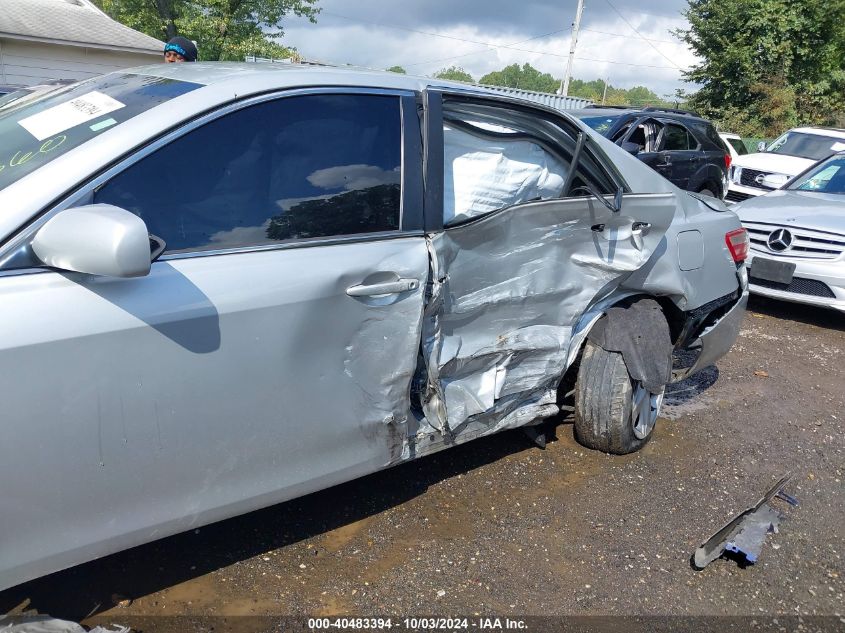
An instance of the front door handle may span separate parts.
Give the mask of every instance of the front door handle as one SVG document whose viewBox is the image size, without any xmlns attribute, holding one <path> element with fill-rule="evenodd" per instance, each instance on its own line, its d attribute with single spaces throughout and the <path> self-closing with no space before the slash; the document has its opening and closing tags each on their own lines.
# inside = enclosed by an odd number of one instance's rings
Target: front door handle
<svg viewBox="0 0 845 633">
<path fill-rule="evenodd" d="M 395 294 L 408 291 L 415 290 L 419 287 L 419 280 L 415 279 L 401 279 L 394 281 L 384 282 L 369 284 L 363 284 L 347 287 L 346 294 L 353 297 L 372 296 Z"/>
</svg>

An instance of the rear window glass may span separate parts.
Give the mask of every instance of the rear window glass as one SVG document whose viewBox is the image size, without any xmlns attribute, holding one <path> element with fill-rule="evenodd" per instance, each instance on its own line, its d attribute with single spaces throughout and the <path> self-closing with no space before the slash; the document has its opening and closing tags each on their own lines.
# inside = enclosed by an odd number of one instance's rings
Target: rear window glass
<svg viewBox="0 0 845 633">
<path fill-rule="evenodd" d="M 112 128 L 153 107 L 198 88 L 200 84 L 142 75 L 115 73 L 98 77 L 47 93 L 39 99 L 26 101 L 19 106 L 13 102 L 0 110 L 0 190 L 61 155 L 79 146 L 101 133 Z"/>
</svg>

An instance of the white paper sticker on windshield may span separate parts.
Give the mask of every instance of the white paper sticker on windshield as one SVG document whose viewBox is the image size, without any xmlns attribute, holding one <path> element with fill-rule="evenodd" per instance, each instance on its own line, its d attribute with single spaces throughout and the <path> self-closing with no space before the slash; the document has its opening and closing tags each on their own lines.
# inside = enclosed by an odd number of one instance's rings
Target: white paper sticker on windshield
<svg viewBox="0 0 845 633">
<path fill-rule="evenodd" d="M 836 152 L 845 150 L 845 143 L 841 142 L 836 142 L 831 146 L 831 150 Z"/>
<path fill-rule="evenodd" d="M 21 120 L 18 123 L 34 136 L 37 140 L 42 141 L 59 133 L 103 115 L 124 107 L 124 104 L 98 91 L 93 91 Z"/>
</svg>

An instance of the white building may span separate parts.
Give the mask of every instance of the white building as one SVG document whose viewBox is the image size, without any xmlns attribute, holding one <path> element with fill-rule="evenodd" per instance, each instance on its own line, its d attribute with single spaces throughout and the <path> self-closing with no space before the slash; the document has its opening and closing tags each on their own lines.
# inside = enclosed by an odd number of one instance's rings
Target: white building
<svg viewBox="0 0 845 633">
<path fill-rule="evenodd" d="M 31 85 L 62 79 L 82 79 L 124 68 L 162 61 L 164 43 L 112 20 L 88 0 L 0 0 L 0 84 Z"/>
</svg>

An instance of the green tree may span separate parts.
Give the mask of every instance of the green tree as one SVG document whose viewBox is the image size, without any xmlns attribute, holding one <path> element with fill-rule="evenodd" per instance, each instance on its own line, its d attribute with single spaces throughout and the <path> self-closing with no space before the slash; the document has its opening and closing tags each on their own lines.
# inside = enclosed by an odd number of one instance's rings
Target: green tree
<svg viewBox="0 0 845 633">
<path fill-rule="evenodd" d="M 845 110 L 845 19 L 845 0 L 827 0 L 823 2 L 797 2 L 793 0 L 688 0 L 689 6 L 685 13 L 691 27 L 676 32 L 693 50 L 702 61 L 685 74 L 688 80 L 702 85 L 699 91 L 690 97 L 690 105 L 735 131 L 747 135 L 773 136 L 796 124 L 832 124 Z"/>
<path fill-rule="evenodd" d="M 395 65 L 386 69 L 386 71 L 401 74 L 407 74 L 405 69 L 401 66 L 397 65 Z"/>
<path fill-rule="evenodd" d="M 95 0 L 99 7 L 115 20 L 158 39 L 167 40 L 176 35 L 181 35 L 197 42 L 200 60 L 242 60 L 247 55 L 278 58 L 290 57 L 293 51 L 279 43 L 283 35 L 282 22 L 284 17 L 291 14 L 308 18 L 314 22 L 319 11 L 316 5 L 317 0 Z"/>
<path fill-rule="evenodd" d="M 462 68 L 454 65 L 450 67 L 442 69 L 434 74 L 433 77 L 439 79 L 458 81 L 470 83 L 475 83 L 474 78 Z"/>
<path fill-rule="evenodd" d="M 550 93 L 555 93 L 561 82 L 548 73 L 542 73 L 526 62 L 521 68 L 518 64 L 510 65 L 501 70 L 489 73 L 478 80 L 481 84 L 514 88 L 525 90 Z"/>
</svg>

